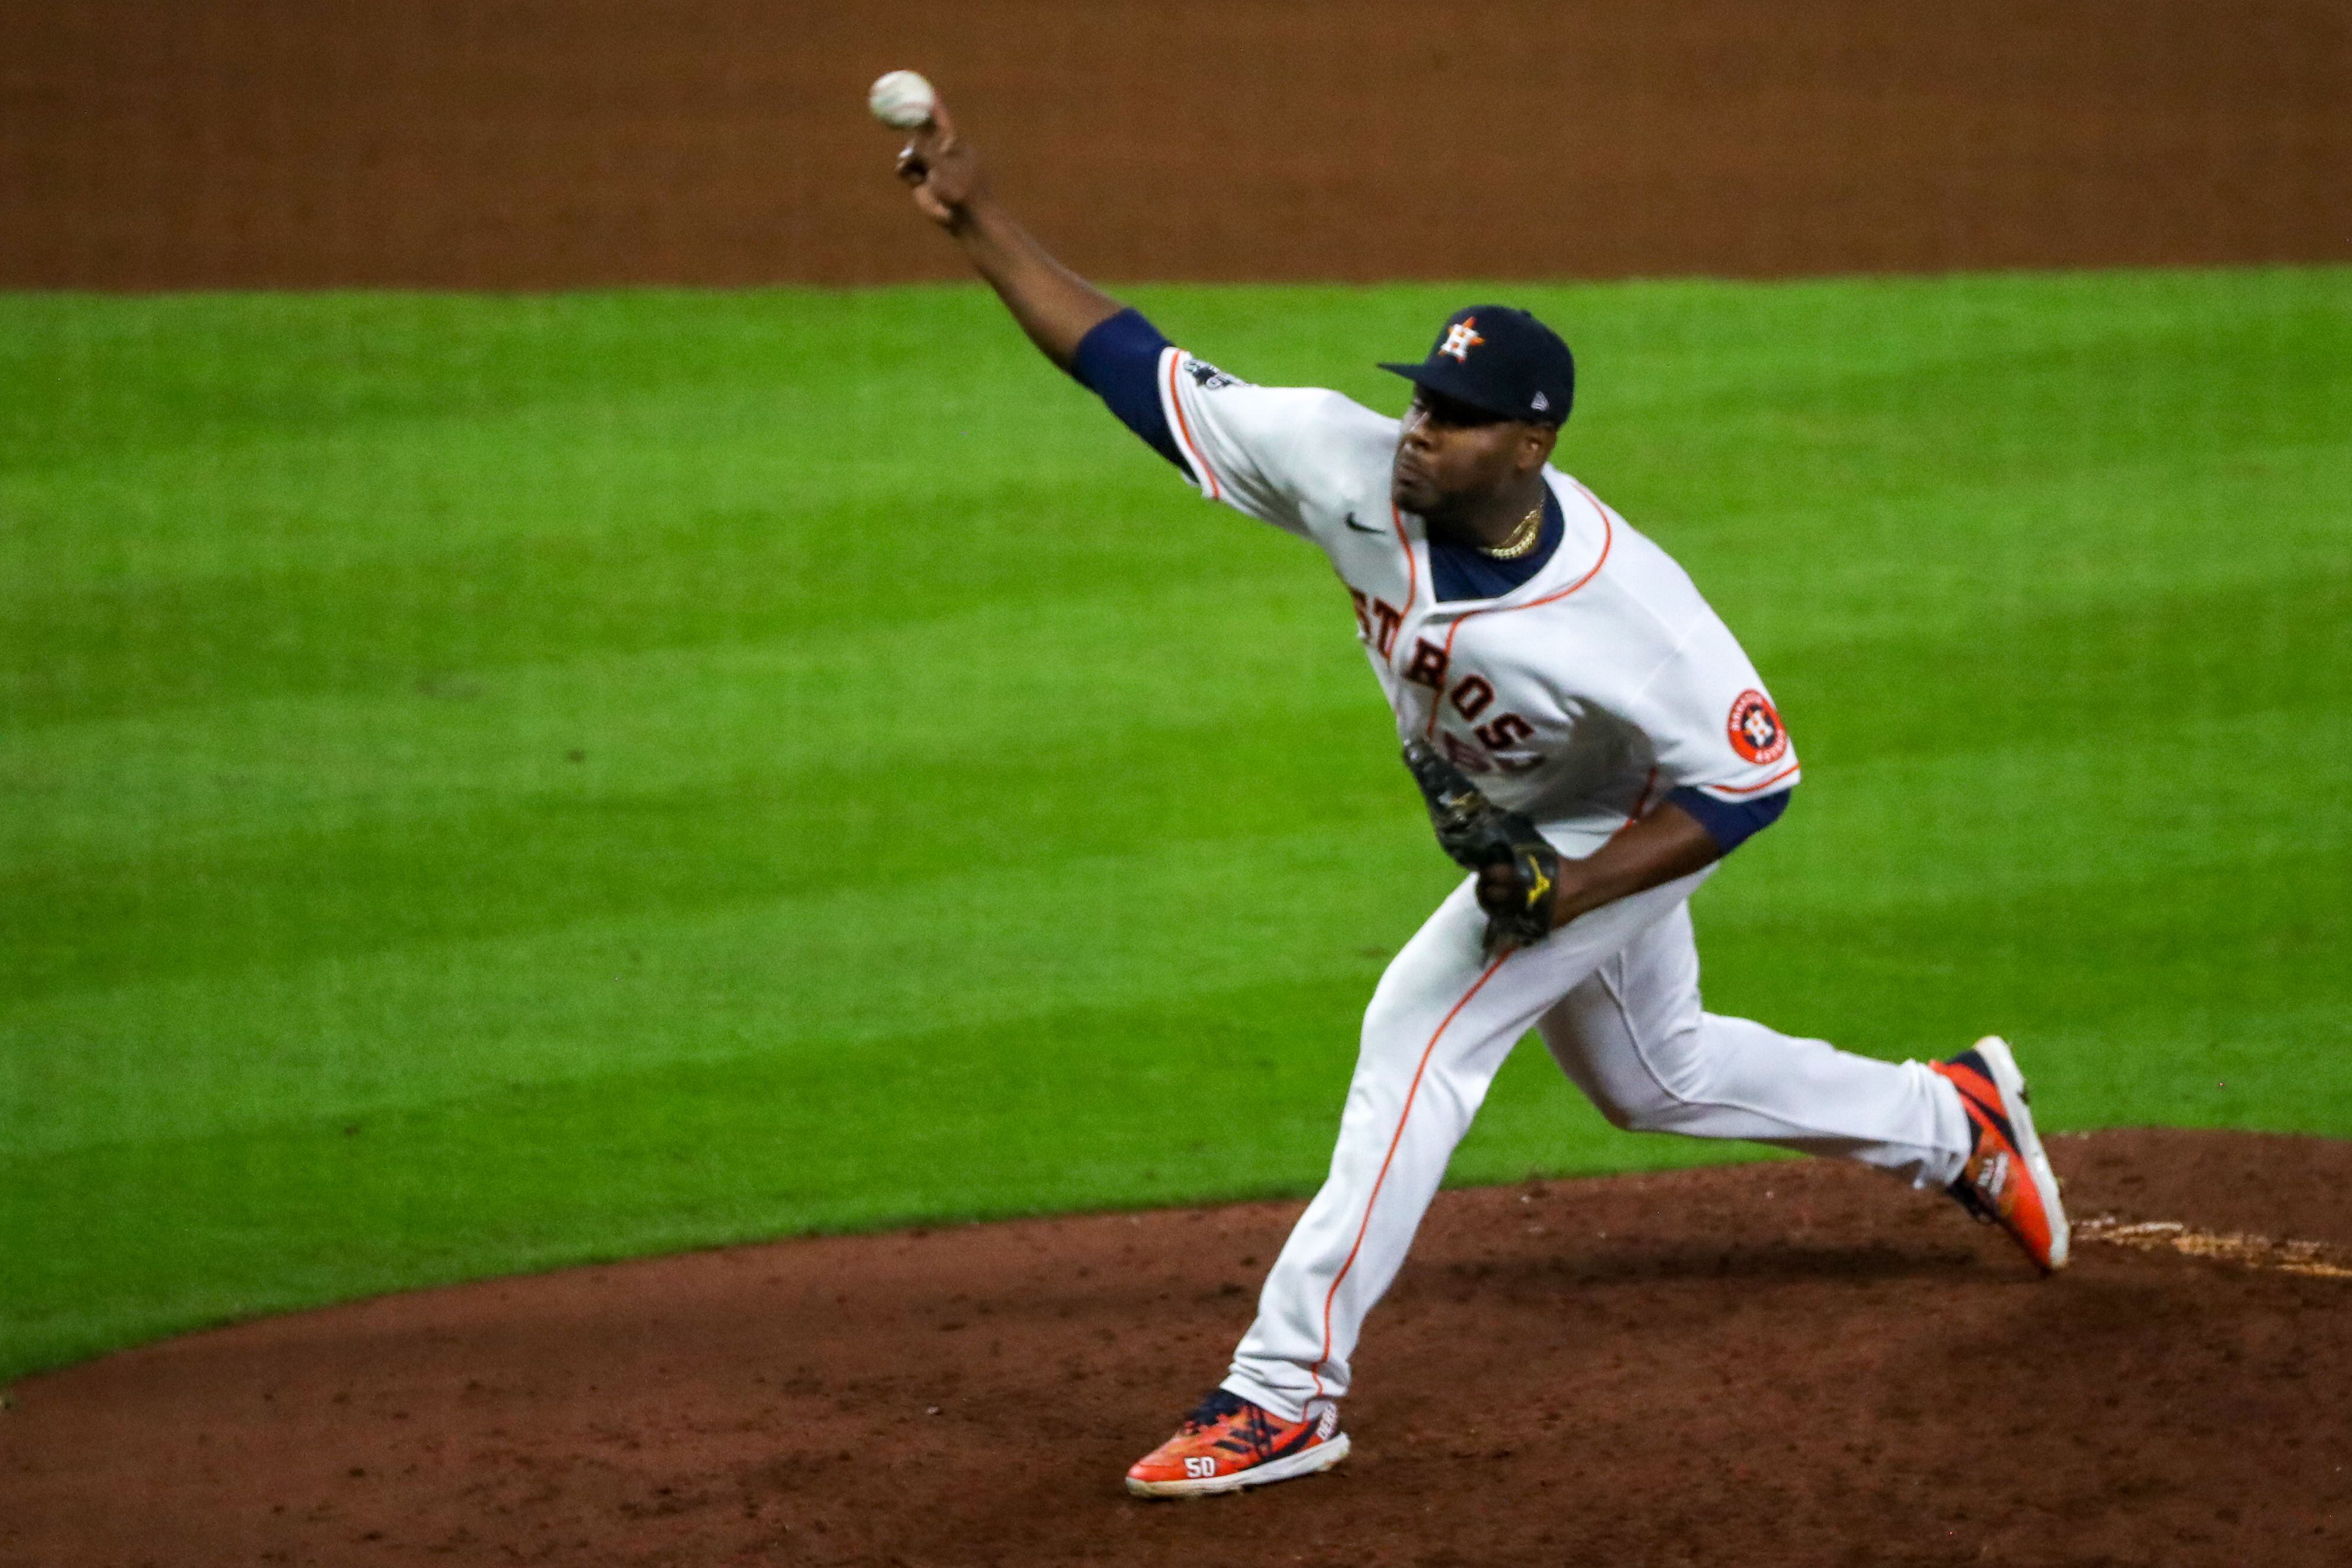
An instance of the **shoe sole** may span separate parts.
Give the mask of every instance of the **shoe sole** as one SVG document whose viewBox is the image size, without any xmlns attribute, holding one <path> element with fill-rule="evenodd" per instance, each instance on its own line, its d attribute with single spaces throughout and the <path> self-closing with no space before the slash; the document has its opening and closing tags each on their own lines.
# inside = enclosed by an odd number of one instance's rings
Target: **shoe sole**
<svg viewBox="0 0 2352 1568">
<path fill-rule="evenodd" d="M 1155 1482 L 1143 1481 L 1130 1476 L 1125 1482 L 1130 1493 L 1147 1497 L 1193 1497 L 1232 1492 L 1318 1472 L 1337 1465 L 1350 1450 L 1347 1435 L 1339 1434 L 1298 1452 L 1224 1476 Z"/>
<path fill-rule="evenodd" d="M 2048 1266 L 2053 1272 L 2065 1267 L 2070 1258 L 2071 1227 L 2063 1209 L 2059 1185 L 2032 1121 L 2025 1081 L 2007 1043 L 1995 1035 L 1978 1040 L 1974 1048 L 1992 1070 L 2015 1144 L 2040 1194 L 2050 1226 L 2052 1241 Z"/>
</svg>

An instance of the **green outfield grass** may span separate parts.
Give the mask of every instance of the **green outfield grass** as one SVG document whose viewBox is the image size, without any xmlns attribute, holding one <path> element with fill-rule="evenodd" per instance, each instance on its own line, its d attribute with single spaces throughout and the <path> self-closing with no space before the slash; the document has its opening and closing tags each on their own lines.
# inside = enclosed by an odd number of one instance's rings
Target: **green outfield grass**
<svg viewBox="0 0 2352 1568">
<path fill-rule="evenodd" d="M 1381 967 L 1452 880 L 1428 835 L 1340 591 L 1313 550 L 1205 503 L 1036 357 L 977 288 L 551 297 L 0 298 L 0 1375 L 211 1321 L 410 1285 L 804 1230 L 1310 1190 L 1328 1155 L 1360 1006 Z M 1369 361 L 1417 355 L 1448 308 L 1500 291 L 1562 326 L 1584 371 L 1561 461 L 1688 565 L 1769 679 L 1809 765 L 1798 804 L 1697 902 L 1711 1006 L 1888 1056 L 1946 1052 L 1995 1028 L 2018 1041 L 2052 1127 L 2158 1123 L 2352 1134 L 2352 269 L 1813 283 L 1135 289 L 1170 334 L 1252 380 L 1332 384 L 1393 413 L 1403 390 Z M 1612 1133 L 1532 1048 L 1509 1065 L 1453 1174 L 1465 1182 L 1739 1157 L 1757 1152 Z"/>
</svg>

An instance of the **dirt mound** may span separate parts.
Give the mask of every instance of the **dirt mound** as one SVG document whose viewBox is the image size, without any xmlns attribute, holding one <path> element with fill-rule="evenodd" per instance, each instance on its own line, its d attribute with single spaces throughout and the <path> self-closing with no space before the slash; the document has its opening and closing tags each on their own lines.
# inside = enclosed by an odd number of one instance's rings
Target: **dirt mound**
<svg viewBox="0 0 2352 1568">
<path fill-rule="evenodd" d="M 2084 1239 L 2075 1269 L 2047 1283 L 1945 1202 L 1848 1166 L 1798 1164 L 1446 1193 L 1362 1346 L 1348 1423 L 1358 1450 L 1337 1472 L 1238 1499 L 1151 1504 L 1124 1495 L 1119 1474 L 1218 1375 L 1296 1205 L 1059 1219 L 749 1248 L 403 1296 L 193 1336 L 26 1382 L 0 1422 L 0 1560 L 45 1565 L 277 1563 L 2344 1563 L 2352 1538 L 2352 1144 L 2240 1134 L 2136 1131 L 2053 1141 Z"/>
<path fill-rule="evenodd" d="M 995 155 L 999 183 L 1068 262 L 1101 277 L 1314 280 L 1938 270 L 1968 267 L 2352 260 L 2352 10 L 2331 0 L 2000 0 L 1938 6 L 1879 0 L 1515 0 L 1467 8 L 1382 0 L 1149 5 L 1137 0 L 904 0 L 887 8 L 731 0 L 504 0 L 496 6 L 415 0 L 13 0 L 0 10 L 0 287 L 563 286 L 621 282 L 859 282 L 965 276 L 960 257 L 912 214 L 887 169 L 894 142 L 861 109 L 866 83 L 900 65 L 931 72 Z"/>
</svg>

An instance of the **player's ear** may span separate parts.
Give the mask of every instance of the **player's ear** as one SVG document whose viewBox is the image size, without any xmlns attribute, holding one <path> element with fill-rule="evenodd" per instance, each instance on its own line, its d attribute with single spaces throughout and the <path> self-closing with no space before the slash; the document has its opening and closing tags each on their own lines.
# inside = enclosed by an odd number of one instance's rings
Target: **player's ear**
<svg viewBox="0 0 2352 1568">
<path fill-rule="evenodd" d="M 1556 444 L 1559 426 L 1529 423 L 1522 426 L 1524 434 L 1520 446 L 1517 466 L 1521 472 L 1533 472 L 1548 461 Z"/>
</svg>

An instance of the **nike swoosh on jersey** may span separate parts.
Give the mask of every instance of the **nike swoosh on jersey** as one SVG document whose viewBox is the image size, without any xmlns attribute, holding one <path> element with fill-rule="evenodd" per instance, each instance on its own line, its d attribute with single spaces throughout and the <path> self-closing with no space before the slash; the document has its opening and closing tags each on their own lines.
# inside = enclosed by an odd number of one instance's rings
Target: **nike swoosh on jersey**
<svg viewBox="0 0 2352 1568">
<path fill-rule="evenodd" d="M 1343 521 L 1346 527 L 1354 530 L 1372 534 L 1378 534 L 1383 531 L 1376 526 L 1361 524 L 1358 521 L 1354 513 L 1350 511 L 1344 515 Z"/>
</svg>

